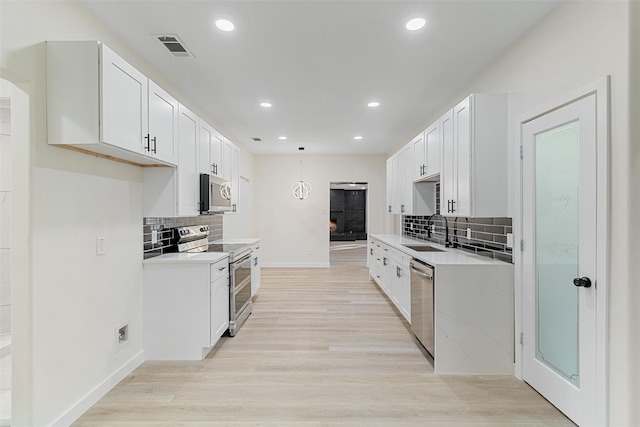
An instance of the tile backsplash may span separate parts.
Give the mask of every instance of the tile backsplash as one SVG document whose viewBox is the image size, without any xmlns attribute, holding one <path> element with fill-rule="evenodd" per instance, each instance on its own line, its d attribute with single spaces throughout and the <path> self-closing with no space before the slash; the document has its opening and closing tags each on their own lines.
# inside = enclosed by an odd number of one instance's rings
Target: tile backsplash
<svg viewBox="0 0 640 427">
<path fill-rule="evenodd" d="M 446 219 L 439 215 L 434 215 L 429 223 L 429 216 L 403 216 L 403 235 L 422 240 L 434 242 L 445 245 L 446 229 L 448 225 L 449 239 L 453 247 L 480 255 L 512 263 L 512 249 L 507 247 L 507 234 L 512 232 L 512 218 L 478 218 L 450 217 Z M 429 237 L 427 222 L 436 227 Z M 471 229 L 471 238 L 467 239 L 467 228 Z"/>
<path fill-rule="evenodd" d="M 156 217 L 145 217 L 143 220 L 143 249 L 144 259 L 160 255 L 164 253 L 175 252 L 177 251 L 176 243 L 177 239 L 174 232 L 174 228 L 178 227 L 194 225 L 208 225 L 210 229 L 209 241 L 213 241 L 223 239 L 223 215 L 202 215 L 195 217 L 176 217 L 172 218 Z M 151 238 L 152 230 L 156 230 L 158 234 L 158 241 L 154 244 L 151 243 Z"/>
</svg>

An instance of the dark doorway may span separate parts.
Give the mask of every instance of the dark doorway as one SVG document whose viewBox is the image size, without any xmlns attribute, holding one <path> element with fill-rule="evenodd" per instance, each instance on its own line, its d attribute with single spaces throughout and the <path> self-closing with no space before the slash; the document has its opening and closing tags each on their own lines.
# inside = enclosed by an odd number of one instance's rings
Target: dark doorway
<svg viewBox="0 0 640 427">
<path fill-rule="evenodd" d="M 330 241 L 346 241 L 367 240 L 367 183 L 331 183 L 330 192 L 330 220 L 329 224 L 330 234 Z"/>
</svg>

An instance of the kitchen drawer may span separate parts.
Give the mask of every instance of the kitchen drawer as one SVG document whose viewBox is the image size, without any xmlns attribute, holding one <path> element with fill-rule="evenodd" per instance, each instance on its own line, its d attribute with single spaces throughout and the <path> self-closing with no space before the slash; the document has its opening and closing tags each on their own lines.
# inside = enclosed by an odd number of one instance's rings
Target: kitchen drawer
<svg viewBox="0 0 640 427">
<path fill-rule="evenodd" d="M 224 277 L 229 278 L 229 267 L 228 258 L 225 258 L 215 263 L 210 265 L 210 282 L 212 283 L 220 278 Z"/>
</svg>

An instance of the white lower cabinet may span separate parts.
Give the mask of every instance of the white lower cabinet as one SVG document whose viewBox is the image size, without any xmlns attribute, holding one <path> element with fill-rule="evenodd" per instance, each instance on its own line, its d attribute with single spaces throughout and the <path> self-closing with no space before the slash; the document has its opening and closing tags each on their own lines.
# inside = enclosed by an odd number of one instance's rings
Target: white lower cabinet
<svg viewBox="0 0 640 427">
<path fill-rule="evenodd" d="M 146 360 L 202 360 L 209 352 L 229 326 L 229 280 L 228 257 L 213 263 L 168 263 L 144 264 L 143 316 L 144 346 Z"/>
<path fill-rule="evenodd" d="M 407 255 L 388 246 L 374 239 L 370 239 L 369 244 L 369 265 L 370 275 L 390 299 L 406 320 L 410 322 L 411 317 L 410 310 L 411 304 L 410 285 L 409 264 L 411 258 Z"/>
</svg>

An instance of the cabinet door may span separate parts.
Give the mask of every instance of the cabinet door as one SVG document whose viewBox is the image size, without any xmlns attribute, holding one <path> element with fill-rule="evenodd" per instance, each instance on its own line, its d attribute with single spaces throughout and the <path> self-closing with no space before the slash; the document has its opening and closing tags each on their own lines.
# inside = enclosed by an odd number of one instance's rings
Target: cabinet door
<svg viewBox="0 0 640 427">
<path fill-rule="evenodd" d="M 223 174 L 223 157 L 222 153 L 223 147 L 223 137 L 215 131 L 211 140 L 210 149 L 210 160 L 212 168 L 212 173 L 213 175 L 221 178 Z"/>
<path fill-rule="evenodd" d="M 148 82 L 145 76 L 121 58 L 105 45 L 101 45 L 101 108 L 101 141 L 128 150 L 141 153 L 145 151 L 143 145 L 143 138 L 148 132 Z"/>
<path fill-rule="evenodd" d="M 240 150 L 233 144 L 231 154 L 231 169 L 230 173 L 231 177 L 230 181 L 231 183 L 231 205 L 232 209 L 229 213 L 239 213 L 240 209 Z"/>
<path fill-rule="evenodd" d="M 440 214 L 446 215 L 451 213 L 452 200 L 455 200 L 456 196 L 455 154 L 455 150 L 453 134 L 453 110 L 450 110 L 442 116 L 439 123 L 441 138 L 441 151 L 442 155 L 441 160 L 441 181 Z"/>
<path fill-rule="evenodd" d="M 211 161 L 212 153 L 211 154 L 214 131 L 212 127 L 202 120 L 200 122 L 200 132 L 198 144 L 198 169 L 199 173 L 208 174 L 213 174 L 213 166 Z"/>
<path fill-rule="evenodd" d="M 178 101 L 149 79 L 148 84 L 148 135 L 144 135 L 145 142 L 145 148 L 151 156 L 172 164 L 177 165 L 179 160 L 178 155 Z"/>
<path fill-rule="evenodd" d="M 399 266 L 400 282 L 402 297 L 400 308 L 401 312 L 405 318 L 410 324 L 411 320 L 411 296 L 410 273 L 409 260 L 407 259 L 402 262 Z"/>
<path fill-rule="evenodd" d="M 401 196 L 403 201 L 401 207 L 401 213 L 404 215 L 412 215 L 414 211 L 414 193 L 413 168 L 414 162 L 413 153 L 414 155 L 413 145 L 409 144 L 403 148 L 401 153 L 399 177 L 399 187 L 401 190 Z"/>
<path fill-rule="evenodd" d="M 426 146 L 425 142 L 424 133 L 421 133 L 410 142 L 413 148 L 413 166 L 410 168 L 412 173 L 412 180 L 416 181 L 422 179 L 425 175 L 426 161 Z"/>
<path fill-rule="evenodd" d="M 398 309 L 401 307 L 403 294 L 402 293 L 402 286 L 400 268 L 399 263 L 394 259 L 389 260 L 389 295 L 391 299 Z"/>
<path fill-rule="evenodd" d="M 455 216 L 471 216 L 471 152 L 472 124 L 471 97 L 469 97 L 454 107 L 453 114 L 453 123 L 454 131 L 453 133 L 455 152 L 454 156 L 456 180 L 456 193 L 451 213 Z"/>
<path fill-rule="evenodd" d="M 199 121 L 198 117 L 185 107 L 180 104 L 179 113 L 179 141 L 180 147 L 179 151 L 178 180 L 178 214 L 181 216 L 197 216 L 199 212 L 199 178 L 197 164 L 197 156 Z"/>
<path fill-rule="evenodd" d="M 393 183 L 394 167 L 393 158 L 389 158 L 386 162 L 386 193 L 387 209 L 387 213 L 392 213 L 393 207 Z"/>
<path fill-rule="evenodd" d="M 211 299 L 210 303 L 211 311 L 210 317 L 211 321 L 211 346 L 215 345 L 215 344 L 229 326 L 229 279 L 228 275 L 225 277 L 221 277 L 211 284 L 211 289 L 210 293 Z"/>
<path fill-rule="evenodd" d="M 224 139 L 222 143 L 222 173 L 221 177 L 226 181 L 231 181 L 231 173 L 232 145 L 230 141 Z"/>
<path fill-rule="evenodd" d="M 440 133 L 439 124 L 437 121 L 425 131 L 425 136 L 424 140 L 426 148 L 425 154 L 426 158 L 426 164 L 424 177 L 429 178 L 438 175 L 440 172 Z"/>
</svg>

